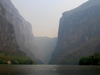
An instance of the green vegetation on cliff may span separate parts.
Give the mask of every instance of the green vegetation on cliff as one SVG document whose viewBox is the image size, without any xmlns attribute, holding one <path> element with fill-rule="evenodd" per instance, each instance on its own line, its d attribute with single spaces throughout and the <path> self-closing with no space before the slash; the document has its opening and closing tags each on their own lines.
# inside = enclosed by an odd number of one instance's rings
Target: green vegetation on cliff
<svg viewBox="0 0 100 75">
<path fill-rule="evenodd" d="M 18 54 L 10 54 L 0 53 L 0 64 L 36 64 L 36 62 L 24 55 Z"/>
<path fill-rule="evenodd" d="M 82 57 L 79 61 L 79 65 L 100 65 L 100 53 L 95 53 L 94 55 L 86 57 Z"/>
</svg>

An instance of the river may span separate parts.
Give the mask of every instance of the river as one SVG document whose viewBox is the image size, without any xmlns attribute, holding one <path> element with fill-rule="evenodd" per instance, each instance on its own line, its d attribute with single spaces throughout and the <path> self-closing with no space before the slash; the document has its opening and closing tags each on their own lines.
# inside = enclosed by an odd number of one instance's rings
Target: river
<svg viewBox="0 0 100 75">
<path fill-rule="evenodd" d="M 0 65 L 0 75 L 100 75 L 100 66 L 85 66 L 71 65 Z"/>
</svg>

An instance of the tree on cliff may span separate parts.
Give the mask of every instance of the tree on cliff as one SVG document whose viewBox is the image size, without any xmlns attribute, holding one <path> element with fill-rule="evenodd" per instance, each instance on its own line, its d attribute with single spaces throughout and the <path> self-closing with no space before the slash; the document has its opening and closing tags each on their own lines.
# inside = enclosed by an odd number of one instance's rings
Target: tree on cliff
<svg viewBox="0 0 100 75">
<path fill-rule="evenodd" d="M 97 52 L 92 56 L 86 57 L 82 57 L 79 61 L 79 65 L 100 65 L 100 53 L 97 53 Z"/>
</svg>

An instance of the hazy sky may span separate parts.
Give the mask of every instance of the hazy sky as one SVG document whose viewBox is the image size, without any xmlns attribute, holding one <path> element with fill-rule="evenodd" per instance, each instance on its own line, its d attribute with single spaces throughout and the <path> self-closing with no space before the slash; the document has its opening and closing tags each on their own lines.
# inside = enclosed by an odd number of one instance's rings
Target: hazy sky
<svg viewBox="0 0 100 75">
<path fill-rule="evenodd" d="M 75 8 L 85 2 L 89 0 L 11 0 L 15 6 L 19 11 L 22 16 L 29 22 L 32 24 L 33 32 L 34 36 L 43 36 L 56 37 L 58 33 L 59 21 L 60 17 L 61 17 L 63 12 L 68 11 L 74 8 Z"/>
</svg>

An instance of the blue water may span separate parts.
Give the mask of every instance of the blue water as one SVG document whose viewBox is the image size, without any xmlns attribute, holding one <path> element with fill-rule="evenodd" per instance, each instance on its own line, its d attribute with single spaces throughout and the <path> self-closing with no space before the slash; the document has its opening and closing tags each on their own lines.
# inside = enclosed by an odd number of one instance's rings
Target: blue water
<svg viewBox="0 0 100 75">
<path fill-rule="evenodd" d="M 66 65 L 0 65 L 0 75 L 100 75 L 100 66 L 80 66 L 76 65 L 78 66 L 68 65 L 70 66 Z"/>
</svg>

